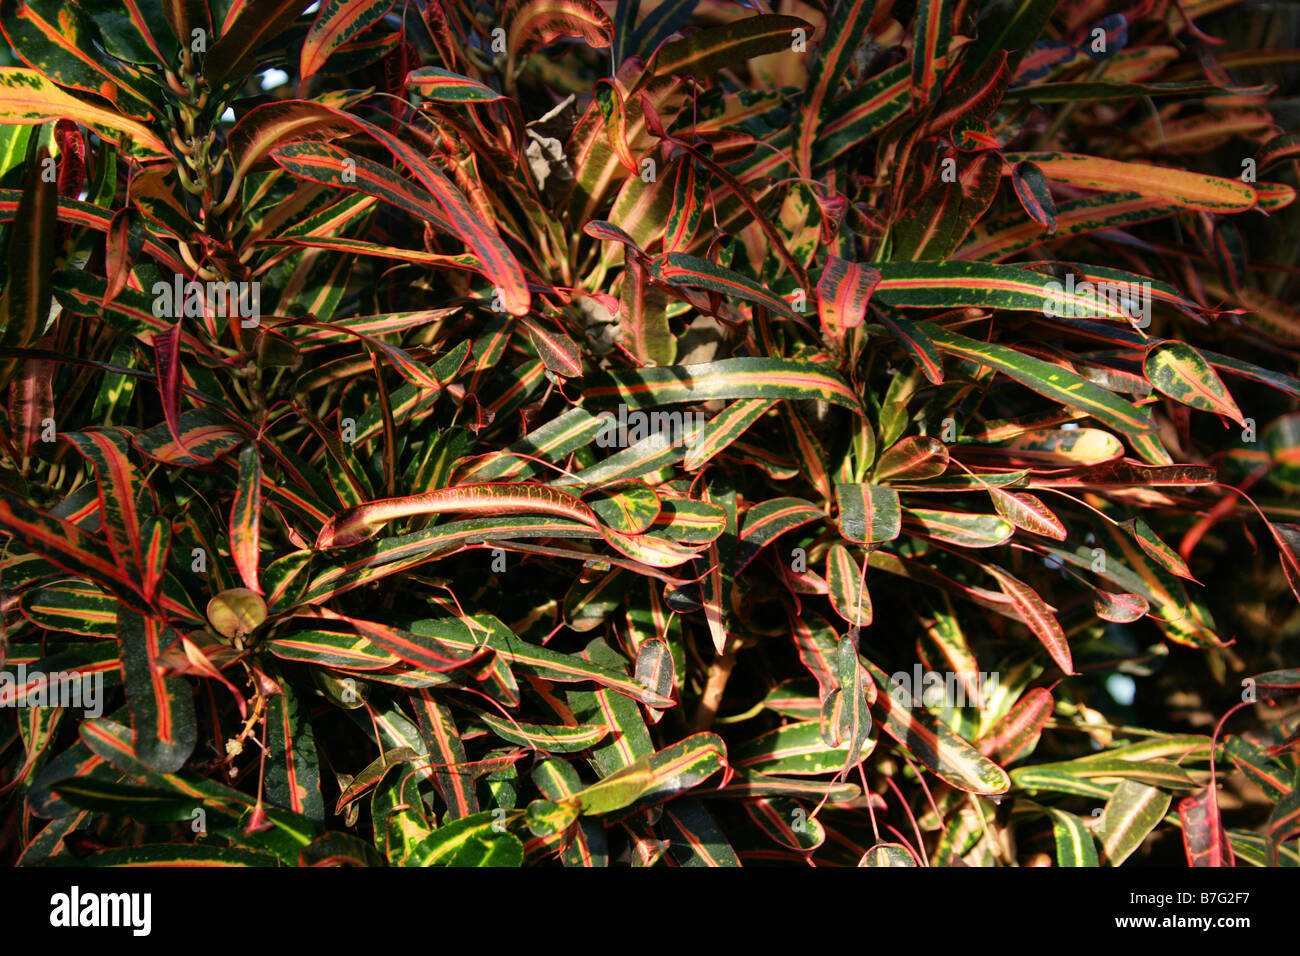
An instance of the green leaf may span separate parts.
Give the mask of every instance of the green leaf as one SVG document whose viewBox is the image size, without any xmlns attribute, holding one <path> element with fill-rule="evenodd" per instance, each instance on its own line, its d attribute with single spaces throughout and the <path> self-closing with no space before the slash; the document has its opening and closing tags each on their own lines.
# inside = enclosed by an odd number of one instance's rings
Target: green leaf
<svg viewBox="0 0 1300 956">
<path fill-rule="evenodd" d="M 1190 407 L 1223 415 L 1244 426 L 1244 421 L 1240 410 L 1225 386 L 1208 361 L 1193 347 L 1183 342 L 1166 342 L 1155 344 L 1147 353 L 1144 362 L 1144 372 L 1147 378 L 1158 391 Z"/>
<path fill-rule="evenodd" d="M 418 844 L 411 853 L 411 860 L 418 866 L 487 867 L 518 867 L 523 865 L 524 847 L 519 838 L 507 830 L 502 821 L 502 815 L 494 812 L 482 812 L 454 821 L 442 827 Z"/>
<path fill-rule="evenodd" d="M 916 862 L 911 852 L 906 847 L 896 843 L 879 843 L 868 850 L 863 856 L 858 865 L 864 867 L 916 867 Z"/>
<path fill-rule="evenodd" d="M 1131 779 L 1122 780 L 1105 805 L 1101 823 L 1102 855 L 1110 866 L 1119 866 L 1138 849 L 1163 818 L 1171 803 L 1170 794 Z"/>
<path fill-rule="evenodd" d="M 193 799 L 171 790 L 163 790 L 129 784 L 119 784 L 87 777 L 73 777 L 50 784 L 50 789 L 61 799 L 76 807 L 148 823 L 170 822 L 189 819 L 196 805 Z"/>
<path fill-rule="evenodd" d="M 299 74 L 304 80 L 320 71 L 332 53 L 382 19 L 393 6 L 394 0 L 332 0 L 322 4 L 302 46 Z"/>
<path fill-rule="evenodd" d="M 577 725 L 573 726 L 541 725 L 519 722 L 511 722 L 482 711 L 478 717 L 500 737 L 508 741 L 549 753 L 572 753 L 584 750 L 599 742 L 609 735 L 609 727 L 602 725 Z"/>
<path fill-rule="evenodd" d="M 490 102 L 505 99 L 504 95 L 483 84 L 461 75 L 435 66 L 425 66 L 410 72 L 406 78 L 407 87 L 415 89 L 423 98 L 443 102 L 469 103 Z"/>
<path fill-rule="evenodd" d="M 1057 211 L 1048 180 L 1039 167 L 1032 162 L 1023 161 L 1014 167 L 1012 178 L 1016 195 L 1027 214 L 1049 233 L 1055 233 L 1057 226 Z"/>
<path fill-rule="evenodd" d="M 57 188 L 55 179 L 46 175 L 47 165 L 55 163 L 43 145 L 36 149 L 28 169 L 13 225 L 8 229 L 7 256 L 7 274 L 0 306 L 0 344 L 21 348 L 29 346 L 44 332 L 49 319 L 52 294 L 51 276 L 54 265 L 57 225 Z"/>
<path fill-rule="evenodd" d="M 671 41 L 661 46 L 649 65 L 648 73 L 658 76 L 692 76 L 698 78 L 712 76 L 719 68 L 731 66 L 753 57 L 790 49 L 793 30 L 802 29 L 806 38 L 812 36 L 812 25 L 797 17 L 772 14 L 761 14 L 757 16 L 743 18 L 724 25 L 708 27 L 683 38 Z"/>
<path fill-rule="evenodd" d="M 1120 399 L 1113 393 L 1091 383 L 1077 375 L 1007 347 L 978 341 L 949 331 L 929 322 L 921 322 L 917 325 L 929 336 L 940 350 L 994 369 L 1042 395 L 1091 415 L 1099 421 L 1125 433 L 1142 433 L 1151 430 L 1150 414 Z"/>
<path fill-rule="evenodd" d="M 817 284 L 819 314 L 824 328 L 828 334 L 838 336 L 862 323 L 873 292 L 881 278 L 880 270 L 859 263 L 848 261 L 832 255 L 828 257 L 823 273 Z"/>
<path fill-rule="evenodd" d="M 890 487 L 873 484 L 848 483 L 836 485 L 836 500 L 839 513 L 839 528 L 843 537 L 850 541 L 865 544 L 891 541 L 897 538 L 901 529 L 901 512 L 898 492 Z"/>
<path fill-rule="evenodd" d="M 916 757 L 942 779 L 962 791 L 984 794 L 1000 794 L 1010 789 L 1011 780 L 1001 767 L 984 756 L 968 742 L 922 707 L 912 707 L 895 696 L 895 684 L 875 665 L 860 656 L 861 661 L 879 690 L 871 707 L 881 730 Z"/>
<path fill-rule="evenodd" d="M 304 703 L 296 691 L 282 682 L 281 693 L 270 698 L 267 704 L 268 751 L 264 783 L 266 798 L 316 823 L 324 823 L 324 806 L 320 788 L 320 772 L 316 749 L 314 730 Z"/>
<path fill-rule="evenodd" d="M 649 266 L 650 274 L 661 282 L 680 287 L 703 289 L 761 305 L 787 318 L 796 319 L 796 314 L 787 302 L 750 278 L 701 258 L 678 252 L 670 252 L 661 259 L 652 260 Z"/>
<path fill-rule="evenodd" d="M 23 614 L 36 625 L 55 631 L 94 637 L 114 637 L 117 633 L 118 602 L 94 586 L 82 582 L 66 581 L 35 589 L 25 590 L 20 597 Z"/>
<path fill-rule="evenodd" d="M 1064 867 L 1095 867 L 1100 866 L 1095 842 L 1092 834 L 1077 815 L 1054 808 L 1047 808 L 1047 812 L 1051 820 L 1056 847 L 1057 865 Z"/>
<path fill-rule="evenodd" d="M 665 808 L 662 826 L 670 842 L 670 851 L 680 866 L 739 867 L 741 862 L 718 823 L 699 800 L 689 797 L 675 799 Z"/>
<path fill-rule="evenodd" d="M 677 403 L 708 401 L 716 399 L 782 399 L 799 400 L 818 399 L 860 412 L 859 399 L 846 382 L 828 366 L 791 359 L 759 358 L 732 358 L 696 365 L 611 371 L 590 376 L 583 382 L 583 393 L 587 401 L 598 408 L 626 404 L 630 409 Z"/>
<path fill-rule="evenodd" d="M 846 547 L 836 542 L 827 553 L 827 578 L 828 597 L 837 614 L 852 626 L 865 627 L 871 623 L 873 612 L 870 597 L 865 586 L 861 582 L 861 568 Z"/>
<path fill-rule="evenodd" d="M 144 616 L 124 608 L 119 613 L 121 659 L 128 705 L 136 735 L 136 752 L 140 760 L 153 770 L 171 772 L 181 768 L 193 752 L 197 739 L 192 689 L 184 678 L 158 676 L 155 661 L 177 635 L 157 618 Z"/>
<path fill-rule="evenodd" d="M 966 512 L 941 511 L 934 509 L 907 508 L 904 513 L 905 524 L 910 526 L 919 533 L 939 541 L 965 548 L 992 548 L 1004 543 L 1014 535 L 1015 525 L 999 516 Z"/>
<path fill-rule="evenodd" d="M 836 747 L 829 747 L 823 739 L 820 721 L 813 720 L 787 724 L 767 732 L 736 748 L 731 760 L 736 768 L 752 774 L 801 776 L 840 772 L 851 755 L 851 748 L 848 740 Z M 863 738 L 857 756 L 859 760 L 865 760 L 875 748 L 876 740 L 869 738 Z"/>
<path fill-rule="evenodd" d="M 158 867 L 173 866 L 196 867 L 273 867 L 279 864 L 273 854 L 243 849 L 179 844 L 147 845 L 98 851 L 81 858 L 57 857 L 46 861 L 44 865 L 62 867 Z"/>
</svg>

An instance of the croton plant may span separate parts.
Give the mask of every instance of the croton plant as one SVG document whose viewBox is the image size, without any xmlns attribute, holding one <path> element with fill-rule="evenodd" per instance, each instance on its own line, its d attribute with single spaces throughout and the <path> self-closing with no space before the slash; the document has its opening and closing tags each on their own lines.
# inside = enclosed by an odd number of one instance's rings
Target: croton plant
<svg viewBox="0 0 1300 956">
<path fill-rule="evenodd" d="M 1296 19 L 1232 0 L 603 0 L 2 0 L 0 212 L 6 267 L 0 315 L 0 598 L 0 858 L 9 864 L 888 866 L 1300 865 L 1300 669 L 1300 400 L 1297 259 Z"/>
</svg>

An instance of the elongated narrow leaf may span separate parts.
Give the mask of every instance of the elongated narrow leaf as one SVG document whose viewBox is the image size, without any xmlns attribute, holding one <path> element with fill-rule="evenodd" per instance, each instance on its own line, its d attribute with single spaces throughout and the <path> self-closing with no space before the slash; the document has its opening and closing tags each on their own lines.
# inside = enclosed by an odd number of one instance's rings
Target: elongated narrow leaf
<svg viewBox="0 0 1300 956">
<path fill-rule="evenodd" d="M 1054 700 L 1050 691 L 1044 688 L 1034 688 L 1024 695 L 1003 718 L 981 737 L 979 745 L 980 752 L 1003 764 L 1008 764 L 1030 753 L 1037 743 L 1042 730 L 1052 714 L 1054 707 Z"/>
<path fill-rule="evenodd" d="M 661 497 L 661 510 L 654 527 L 675 540 L 690 543 L 709 543 L 714 541 L 724 532 L 727 520 L 725 511 L 719 506 L 712 503 L 668 496 Z"/>
<path fill-rule="evenodd" d="M 222 454 L 236 447 L 250 437 L 235 426 L 226 415 L 209 408 L 199 408 L 181 414 L 177 421 L 176 436 L 172 436 L 170 425 L 163 423 L 132 437 L 136 450 L 151 458 L 171 464 L 192 465 L 208 464 Z"/>
<path fill-rule="evenodd" d="M 441 224 L 448 231 L 461 237 L 474 252 L 482 264 L 484 273 L 501 291 L 501 302 L 511 315 L 524 315 L 529 311 L 530 297 L 520 264 L 491 225 L 482 221 L 461 193 L 444 174 L 416 149 L 378 126 L 339 110 L 312 103 L 317 110 L 324 108 L 337 118 L 380 142 L 414 174 L 426 192 L 434 198 L 440 211 L 425 216 Z M 357 174 L 362 168 L 370 169 L 363 158 L 343 154 L 339 151 L 299 149 L 281 161 L 295 161 L 309 164 L 313 171 L 303 175 L 326 184 L 351 189 L 360 187 L 342 176 L 346 170 L 350 178 L 360 178 Z M 387 188 L 392 187 L 391 177 L 375 177 L 370 185 L 377 188 L 380 182 Z M 285 101 L 287 105 L 304 101 Z"/>
<path fill-rule="evenodd" d="M 879 74 L 833 102 L 813 144 L 814 166 L 828 163 L 906 113 L 909 107 L 911 85 L 909 64 L 899 63 Z"/>
<path fill-rule="evenodd" d="M 546 680 L 564 683 L 590 681 L 653 707 L 668 708 L 673 707 L 673 700 L 659 696 L 625 673 L 620 673 L 609 667 L 523 641 L 501 622 L 483 614 L 473 619 L 478 628 L 487 628 L 486 643 L 510 664 Z M 418 633 L 437 622 L 417 622 L 410 624 L 410 629 Z"/>
<path fill-rule="evenodd" d="M 1244 211 L 1255 207 L 1257 201 L 1254 189 L 1248 183 L 1159 166 L 1113 160 L 1073 153 L 1008 153 L 1005 158 L 1010 163 L 1032 162 L 1052 181 L 1079 187 L 1107 190 L 1111 192 L 1134 191 L 1186 208 L 1216 213 Z"/>
<path fill-rule="evenodd" d="M 147 7 L 142 9 L 136 0 L 125 0 L 120 4 L 99 4 L 92 1 L 71 7 L 53 0 L 6 1 L 0 11 L 0 22 L 7 40 L 23 61 L 63 87 L 105 98 L 121 115 L 147 122 L 153 115 L 147 82 L 127 63 L 154 65 L 168 60 L 153 42 L 145 22 Z M 113 56 L 102 56 L 101 45 Z"/>
<path fill-rule="evenodd" d="M 1118 593 L 1097 589 L 1095 593 L 1094 608 L 1099 618 L 1117 623 L 1129 623 L 1145 616 L 1150 608 L 1149 601 L 1141 595 L 1130 593 Z"/>
<path fill-rule="evenodd" d="M 267 720 L 269 753 L 265 782 L 267 798 L 318 823 L 324 822 L 324 805 L 320 789 L 320 772 L 316 753 L 313 729 L 305 704 L 295 692 L 287 690 L 270 698 L 267 707 Z"/>
<path fill-rule="evenodd" d="M 690 472 L 697 469 L 742 436 L 747 429 L 775 406 L 775 402 L 769 400 L 751 399 L 734 402 L 713 418 L 698 433 L 687 449 L 682 465 Z"/>
<path fill-rule="evenodd" d="M 916 11 L 912 66 L 912 92 L 915 103 L 924 105 L 938 98 L 950 40 L 953 14 L 951 0 L 920 0 Z"/>
<path fill-rule="evenodd" d="M 338 112 L 322 105 L 306 101 L 264 103 L 244 114 L 230 131 L 228 138 L 228 147 L 235 161 L 235 174 L 241 176 L 265 162 L 273 148 L 295 141 L 336 138 L 354 130 L 354 125 Z"/>
<path fill-rule="evenodd" d="M 161 677 L 155 663 L 169 639 L 168 632 L 159 620 L 123 609 L 119 614 L 121 661 L 134 733 L 134 747 L 139 759 L 152 769 L 166 773 L 178 770 L 190 756 L 196 743 L 195 718 L 191 687 L 185 679 Z"/>
<path fill-rule="evenodd" d="M 794 30 L 803 30 L 805 38 L 812 35 L 812 25 L 797 17 L 773 14 L 760 14 L 723 25 L 705 28 L 680 39 L 671 41 L 660 47 L 649 67 L 649 72 L 657 76 L 693 76 L 698 78 L 711 76 L 721 67 L 731 66 L 753 57 L 790 49 Z"/>
<path fill-rule="evenodd" d="M 789 399 L 820 399 L 857 411 L 861 408 L 856 394 L 833 370 L 817 364 L 790 359 L 736 358 L 695 365 L 628 371 L 614 371 L 591 376 L 584 382 L 583 395 L 597 407 L 625 404 L 630 408 L 641 408 L 663 404 L 744 398 Z"/>
<path fill-rule="evenodd" d="M 124 601 L 142 610 L 147 607 L 138 590 L 140 582 L 123 571 L 115 560 L 111 549 L 73 523 L 39 511 L 10 496 L 0 496 L 0 527 L 14 534 L 24 546 L 53 564 L 74 574 L 83 575 L 110 589 Z"/>
<path fill-rule="evenodd" d="M 1058 866 L 1083 867 L 1096 867 L 1100 865 L 1098 857 L 1096 843 L 1092 834 L 1077 815 L 1055 808 L 1048 808 L 1047 812 L 1052 821 Z"/>
<path fill-rule="evenodd" d="M 726 747 L 720 737 L 710 733 L 696 733 L 641 759 L 574 795 L 574 799 L 586 814 L 603 814 L 651 805 L 672 795 L 698 786 L 726 765 Z"/>
<path fill-rule="evenodd" d="M 448 232 L 454 232 L 454 227 L 442 214 L 432 195 L 426 190 L 373 161 L 328 144 L 313 142 L 298 142 L 279 145 L 269 150 L 269 156 L 282 167 L 297 176 L 329 186 L 358 191 L 374 196 L 417 217 L 430 220 Z"/>
<path fill-rule="evenodd" d="M 942 358 L 929 337 L 915 324 L 897 315 L 889 315 L 881 314 L 881 320 L 886 329 L 903 348 L 922 371 L 930 382 L 937 385 L 943 383 L 944 377 Z"/>
<path fill-rule="evenodd" d="M 982 343 L 942 328 L 929 322 L 920 322 L 920 326 L 941 350 L 995 369 L 1038 393 L 1089 414 L 1106 424 L 1125 432 L 1147 432 L 1151 427 L 1149 416 L 1110 392 L 1062 369 L 1004 346 Z"/>
<path fill-rule="evenodd" d="M 591 508 L 569 493 L 542 485 L 518 483 L 485 483 L 445 489 L 425 494 L 368 503 L 344 511 L 330 519 L 317 537 L 317 548 L 328 548 L 352 545 L 374 536 L 383 524 L 401 517 L 448 512 L 546 514 L 570 518 L 597 528 L 598 522 Z"/>
<path fill-rule="evenodd" d="M 239 486 L 230 514 L 229 529 L 232 555 L 244 585 L 251 590 L 261 593 L 259 581 L 261 497 L 262 473 L 259 450 L 255 444 L 248 444 L 241 453 L 239 461 Z"/>
<path fill-rule="evenodd" d="M 449 818 L 454 820 L 470 817 L 479 812 L 479 804 L 463 744 L 450 708 L 429 691 L 421 689 L 413 698 L 419 720 L 420 733 L 435 769 L 433 780 L 435 786 L 447 805 Z"/>
<path fill-rule="evenodd" d="M 1031 587 L 995 565 L 989 565 L 985 568 L 998 582 L 1003 591 L 1011 601 L 1026 624 L 1039 639 L 1062 671 L 1067 674 L 1073 673 L 1072 657 L 1066 635 L 1046 602 Z"/>
<path fill-rule="evenodd" d="M 137 511 L 137 502 L 140 492 L 140 479 L 127 454 L 128 440 L 125 430 L 113 428 L 66 434 L 68 439 L 95 467 L 105 534 L 121 569 L 132 579 L 144 583 L 144 567 L 140 517 Z"/>
<path fill-rule="evenodd" d="M 438 67 L 426 66 L 408 73 L 405 84 L 427 99 L 443 102 L 472 103 L 497 101 L 505 98 L 504 95 L 483 84 L 466 77 Z"/>
<path fill-rule="evenodd" d="M 1120 460 L 1094 466 L 1032 477 L 1026 486 L 1032 488 L 1073 488 L 1102 489 L 1134 486 L 1184 488 L 1212 484 L 1216 477 L 1215 469 L 1209 466 L 1193 465 L 1147 466 L 1128 460 Z"/>
<path fill-rule="evenodd" d="M 1212 867 L 1235 866 L 1232 850 L 1222 823 L 1214 787 L 1207 787 L 1204 791 L 1179 800 L 1178 812 L 1182 827 L 1183 839 L 1188 865 L 1194 867 Z"/>
<path fill-rule="evenodd" d="M 734 556 L 735 574 L 739 574 L 757 555 L 761 549 L 786 532 L 820 519 L 824 516 L 810 501 L 797 498 L 773 498 L 751 507 L 746 511 L 736 544 Z"/>
<path fill-rule="evenodd" d="M 947 447 L 937 439 L 927 436 L 911 436 L 898 442 L 882 453 L 876 464 L 874 480 L 881 483 L 893 480 L 917 480 L 940 476 L 948 468 L 949 454 Z"/>
<path fill-rule="evenodd" d="M 57 182 L 45 175 L 48 163 L 54 162 L 40 146 L 25 178 L 24 187 L 13 225 L 9 228 L 6 260 L 8 268 L 3 296 L 0 300 L 0 342 L 20 348 L 28 347 L 42 334 L 49 318 L 52 293 L 51 274 L 53 270 L 57 230 Z"/>
<path fill-rule="evenodd" d="M 804 109 L 796 147 L 797 166 L 801 177 L 811 177 L 813 148 L 822 119 L 823 107 L 836 90 L 851 63 L 871 21 L 876 5 L 874 0 L 850 0 L 836 5 L 827 23 L 824 45 L 810 78 L 810 92 L 808 102 Z"/>
<path fill-rule="evenodd" d="M 701 258 L 678 252 L 670 252 L 660 260 L 651 261 L 650 268 L 652 275 L 666 283 L 693 289 L 703 289 L 762 305 L 788 318 L 796 318 L 795 313 L 785 300 L 767 290 L 754 280 Z"/>
<path fill-rule="evenodd" d="M 861 586 L 861 568 L 847 548 L 837 543 L 832 546 L 827 556 L 827 574 L 828 596 L 835 611 L 852 626 L 864 627 L 870 624 L 872 619 L 872 606 L 869 594 L 865 586 Z"/>
<path fill-rule="evenodd" d="M 925 535 L 940 541 L 966 548 L 992 548 L 1004 543 L 1014 535 L 1015 525 L 999 516 L 966 512 L 943 511 L 932 509 L 909 509 L 904 512 L 905 523 L 911 525 Z"/>
<path fill-rule="evenodd" d="M 667 316 L 667 297 L 664 291 L 651 283 L 649 271 L 639 258 L 630 255 L 627 261 L 620 294 L 621 318 L 627 345 L 634 356 L 646 364 L 669 365 L 676 357 L 676 343 L 671 334 Z"/>
<path fill-rule="evenodd" d="M 708 175 L 686 156 L 678 163 L 674 180 L 672 203 L 665 229 L 664 251 L 668 253 L 681 252 L 690 246 L 700 228 L 705 210 L 705 201 L 708 195 Z"/>
<path fill-rule="evenodd" d="M 50 859 L 47 863 L 54 866 L 99 867 L 218 867 L 222 868 L 273 867 L 281 864 L 272 853 L 222 846 L 173 844 L 141 845 L 118 849 L 99 850 L 81 858 L 68 857 Z"/>
<path fill-rule="evenodd" d="M 320 71 L 333 52 L 383 18 L 392 7 L 394 0 L 334 0 L 322 4 L 303 44 L 300 62 L 300 76 L 305 79 Z"/>
<path fill-rule="evenodd" d="M 1016 267 L 958 260 L 877 263 L 881 277 L 874 294 L 876 300 L 895 307 L 928 308 L 980 307 L 1032 312 L 1048 315 L 1094 316 L 1122 320 L 1132 318 L 1122 309 L 1101 298 L 1073 292 L 1052 276 Z M 931 333 L 938 326 L 925 322 L 920 324 L 939 345 L 941 337 Z"/>
<path fill-rule="evenodd" d="M 539 323 L 525 317 L 519 320 L 547 370 L 556 374 L 569 378 L 580 376 L 583 370 L 582 355 L 578 345 L 561 329 Z"/>
<path fill-rule="evenodd" d="M 107 637 L 116 635 L 117 601 L 92 585 L 74 582 L 62 582 L 48 586 L 24 591 L 21 598 L 21 608 L 24 615 L 36 625 L 58 632 L 74 633 L 92 637 Z"/>
<path fill-rule="evenodd" d="M 1130 528 L 1139 546 L 1145 553 L 1172 574 L 1187 580 L 1196 581 L 1182 557 L 1175 550 L 1162 540 L 1146 522 L 1139 518 L 1132 521 Z"/>
<path fill-rule="evenodd" d="M 266 641 L 262 646 L 277 657 L 349 670 L 380 670 L 398 663 L 398 656 L 359 634 L 327 631 L 297 631 Z"/>
<path fill-rule="evenodd" d="M 541 725 L 518 722 L 513 723 L 483 712 L 480 717 L 497 735 L 508 741 L 549 753 L 570 753 L 584 750 L 605 738 L 611 732 L 607 726 L 590 724 L 573 726 Z"/>
</svg>

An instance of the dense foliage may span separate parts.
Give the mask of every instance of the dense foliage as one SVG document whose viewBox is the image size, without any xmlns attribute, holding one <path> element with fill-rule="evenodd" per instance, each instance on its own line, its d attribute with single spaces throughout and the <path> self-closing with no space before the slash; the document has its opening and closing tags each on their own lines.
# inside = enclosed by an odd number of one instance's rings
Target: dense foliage
<svg viewBox="0 0 1300 956">
<path fill-rule="evenodd" d="M 0 316 L 0 564 L 4 627 L 0 689 L 0 859 L 24 864 L 177 861 L 265 865 L 1087 865 L 1133 863 L 1300 865 L 1299 651 L 1300 323 L 1296 297 L 1296 17 L 1227 0 L 858 0 L 766 6 L 703 0 L 408 0 L 2 0 L 0 26 L 13 53 L 0 83 L 0 210 L 7 267 Z"/>
</svg>

